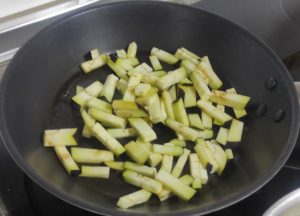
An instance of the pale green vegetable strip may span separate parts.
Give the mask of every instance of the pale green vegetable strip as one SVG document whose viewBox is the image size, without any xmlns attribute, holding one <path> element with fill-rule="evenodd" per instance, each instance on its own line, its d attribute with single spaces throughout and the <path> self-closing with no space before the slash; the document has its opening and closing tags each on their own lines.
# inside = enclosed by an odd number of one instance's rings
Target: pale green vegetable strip
<svg viewBox="0 0 300 216">
<path fill-rule="evenodd" d="M 72 100 L 80 106 L 86 105 L 84 104 L 93 97 L 90 95 L 85 91 L 81 91 L 81 92 L 72 97 Z"/>
<path fill-rule="evenodd" d="M 54 147 L 54 149 L 56 153 L 57 156 L 61 162 L 65 169 L 69 174 L 73 176 L 76 175 L 76 176 L 80 174 L 80 170 L 79 168 L 71 156 L 71 155 L 65 146 L 56 146 L 58 147 Z"/>
<path fill-rule="evenodd" d="M 173 108 L 175 116 L 175 120 L 185 125 L 185 126 L 189 126 L 189 120 L 187 114 L 182 98 L 180 98 L 177 102 L 173 103 Z"/>
<path fill-rule="evenodd" d="M 135 57 L 133 58 L 118 58 L 116 62 L 117 63 L 122 67 L 125 67 L 123 66 L 127 67 L 132 66 L 129 68 L 132 68 L 138 65 L 139 65 L 139 60 Z"/>
<path fill-rule="evenodd" d="M 188 74 L 189 74 L 194 71 L 196 66 L 194 66 L 196 65 L 189 60 L 190 59 L 184 59 L 186 60 L 182 60 L 180 66 L 185 68 L 187 73 Z"/>
<path fill-rule="evenodd" d="M 209 80 L 209 86 L 213 89 L 219 89 L 222 85 L 223 84 L 222 82 L 216 74 L 213 69 L 207 56 L 206 56 L 202 58 L 200 62 L 197 66 L 200 70 L 202 70 L 205 75 Z"/>
<path fill-rule="evenodd" d="M 186 201 L 190 200 L 195 194 L 196 192 L 197 191 L 183 183 L 177 178 L 173 176 L 169 173 L 164 171 L 165 170 L 161 170 L 157 173 L 156 178 L 156 179 L 160 181 L 164 186 L 164 187 L 168 189 L 177 196 L 182 199 Z"/>
<path fill-rule="evenodd" d="M 94 126 L 96 121 L 83 109 L 81 111 L 81 116 L 85 124 L 88 128 L 89 129 L 90 129 Z"/>
<path fill-rule="evenodd" d="M 107 179 L 109 178 L 110 170 L 110 168 L 109 167 L 99 166 L 81 166 L 81 174 L 78 176 L 83 177 L 101 178 Z"/>
<path fill-rule="evenodd" d="M 125 152 L 125 148 L 113 137 L 108 133 L 100 123 L 96 123 L 93 127 L 92 130 L 94 138 L 95 137 L 104 145 L 117 156 L 118 156 Z"/>
<path fill-rule="evenodd" d="M 164 90 L 172 86 L 173 85 L 178 83 L 184 79 L 186 75 L 186 72 L 184 68 L 182 67 L 179 68 L 173 71 L 168 72 L 165 76 L 159 78 L 156 83 L 157 87 L 158 87 L 162 90 Z"/>
<path fill-rule="evenodd" d="M 214 133 L 213 130 L 207 129 L 206 129 L 202 131 L 198 131 L 199 135 L 199 137 L 204 139 L 208 139 L 212 138 Z"/>
<path fill-rule="evenodd" d="M 122 58 L 118 58 L 115 64 L 123 68 L 127 71 L 129 71 L 133 70 L 135 66 L 139 64 L 139 60 L 136 58 L 125 58 L 127 59 Z"/>
<path fill-rule="evenodd" d="M 153 87 L 152 87 L 151 88 L 144 96 L 137 97 L 135 101 L 135 102 L 143 106 L 147 106 L 152 103 L 154 102 L 155 98 L 157 95 L 158 89 Z"/>
<path fill-rule="evenodd" d="M 200 129 L 204 129 L 204 126 L 203 125 L 200 117 L 198 113 L 197 115 L 196 113 L 194 114 L 188 114 L 189 122 L 191 127 L 194 127 Z"/>
<path fill-rule="evenodd" d="M 149 167 L 144 165 L 140 165 L 129 161 L 125 161 L 124 166 L 125 169 L 134 171 L 141 174 L 142 175 L 154 178 L 156 174 L 157 173 L 156 168 L 152 167 Z"/>
<path fill-rule="evenodd" d="M 77 85 L 76 88 L 76 94 L 78 94 L 83 91 L 84 91 L 84 87 L 83 87 L 79 85 Z"/>
<path fill-rule="evenodd" d="M 183 152 L 183 148 L 179 146 L 163 145 L 157 144 L 153 144 L 153 152 L 156 153 L 162 154 L 165 155 L 174 156 L 178 156 L 182 154 Z"/>
<path fill-rule="evenodd" d="M 195 153 L 193 153 L 189 155 L 189 164 L 191 176 L 194 178 L 192 185 L 193 188 L 197 189 L 202 187 L 201 178 L 201 170 L 202 168 L 197 154 Z"/>
<path fill-rule="evenodd" d="M 250 97 L 234 93 L 230 93 L 216 90 L 213 90 L 210 95 L 209 100 L 215 103 L 238 109 L 244 109 L 250 100 Z"/>
<path fill-rule="evenodd" d="M 107 76 L 105 83 L 102 90 L 100 94 L 100 96 L 104 96 L 109 102 L 111 102 L 113 98 L 116 86 L 119 79 L 115 75 L 111 74 Z"/>
<path fill-rule="evenodd" d="M 149 142 L 144 140 L 140 137 L 139 136 L 136 140 L 136 142 L 140 145 L 141 145 L 149 151 L 152 151 L 152 144 Z"/>
<path fill-rule="evenodd" d="M 77 128 L 68 128 L 64 129 L 60 129 L 46 130 L 45 129 L 43 138 L 44 146 L 46 147 L 65 146 L 72 146 L 77 145 L 77 141 L 73 137 L 77 130 Z"/>
<path fill-rule="evenodd" d="M 123 49 L 119 50 L 116 51 L 118 58 L 125 59 L 123 58 L 127 58 L 127 54 L 125 50 Z"/>
<path fill-rule="evenodd" d="M 181 47 L 181 51 L 183 52 L 190 57 L 193 58 L 200 60 L 201 60 L 201 57 L 194 53 L 183 47 Z"/>
<path fill-rule="evenodd" d="M 85 124 L 82 131 L 82 136 L 86 138 L 91 138 L 92 136 L 91 132 L 89 127 Z"/>
<path fill-rule="evenodd" d="M 199 100 L 197 103 L 197 105 L 201 110 L 205 112 L 213 118 L 217 120 L 222 124 L 223 124 L 228 121 L 232 119 L 232 117 L 224 112 L 217 109 L 217 108 L 206 101 L 202 100 Z"/>
<path fill-rule="evenodd" d="M 121 128 L 110 128 L 112 129 L 107 129 L 108 133 L 112 136 L 117 139 L 122 138 L 133 137 L 138 136 L 138 135 L 135 129 L 131 128 L 125 128 L 127 129 Z"/>
<path fill-rule="evenodd" d="M 202 110 L 201 115 L 202 123 L 204 128 L 207 129 L 212 129 L 213 124 L 213 120 L 212 120 L 211 116 L 210 116 L 204 112 Z"/>
<path fill-rule="evenodd" d="M 160 100 L 161 110 L 161 114 L 162 122 L 163 122 L 168 118 L 167 114 L 166 109 L 162 100 L 161 98 Z"/>
<path fill-rule="evenodd" d="M 135 70 L 133 70 L 128 73 L 130 76 L 135 73 L 137 73 L 141 74 L 142 78 L 141 76 L 141 82 L 146 83 L 152 85 L 154 85 L 158 79 L 159 78 L 155 76 L 150 72 L 146 71 L 144 67 L 141 67 L 142 66 L 140 65 L 136 67 L 140 67 L 142 68 L 143 69 L 139 72 L 135 71 L 136 72 L 132 72 Z"/>
<path fill-rule="evenodd" d="M 112 152 L 106 150 L 96 149 L 86 148 L 74 147 L 72 148 L 71 149 L 71 154 L 74 160 L 75 161 L 79 163 L 101 163 L 107 161 L 112 161 L 114 160 L 114 156 Z"/>
<path fill-rule="evenodd" d="M 152 73 L 154 76 L 161 77 L 167 74 L 167 72 L 163 70 L 159 70 L 157 71 L 153 71 Z"/>
<path fill-rule="evenodd" d="M 193 84 L 193 85 L 201 99 L 206 100 L 208 100 L 210 97 L 211 92 L 207 85 L 201 76 L 195 72 L 191 72 L 189 75 L 190 78 Z"/>
<path fill-rule="evenodd" d="M 109 127 L 121 128 L 125 128 L 126 124 L 126 120 L 120 117 L 102 111 L 94 108 L 90 108 L 89 113 L 93 118 L 101 123 L 106 126 Z"/>
<path fill-rule="evenodd" d="M 176 100 L 177 98 L 177 90 L 176 85 L 173 85 L 169 90 L 169 92 L 171 96 L 172 102 Z"/>
<path fill-rule="evenodd" d="M 135 97 L 135 96 L 134 92 L 136 87 L 140 84 L 141 78 L 141 74 L 137 73 L 133 73 L 130 77 L 127 87 L 127 88 L 123 96 L 123 100 L 126 101 L 134 101 Z"/>
<path fill-rule="evenodd" d="M 90 52 L 92 60 L 93 59 L 95 59 L 100 56 L 100 53 L 98 49 L 96 47 L 94 50 L 93 48 Z"/>
<path fill-rule="evenodd" d="M 234 119 L 233 119 L 228 133 L 227 140 L 227 141 L 232 142 L 240 142 L 242 138 L 243 129 L 244 125 L 244 123 L 238 120 Z"/>
<path fill-rule="evenodd" d="M 127 52 L 127 57 L 130 58 L 135 58 L 136 56 L 137 50 L 137 46 L 136 42 L 131 42 L 128 47 Z"/>
<path fill-rule="evenodd" d="M 129 118 L 128 120 L 130 125 L 134 128 L 141 137 L 146 141 L 151 141 L 156 139 L 157 137 L 155 132 L 154 131 L 144 119 L 140 118 Z"/>
<path fill-rule="evenodd" d="M 181 88 L 184 92 L 184 106 L 187 108 L 191 107 L 196 106 L 196 91 L 194 87 L 192 86 L 179 86 L 179 88 Z"/>
<path fill-rule="evenodd" d="M 86 106 L 90 108 L 95 108 L 110 114 L 112 113 L 112 106 L 111 104 L 97 98 L 94 97 L 92 98 L 86 102 Z"/>
<path fill-rule="evenodd" d="M 119 78 L 124 80 L 127 81 L 129 80 L 129 76 L 128 78 L 126 70 L 113 62 L 109 56 L 107 56 L 107 64 L 116 74 Z"/>
<path fill-rule="evenodd" d="M 238 119 L 246 115 L 247 115 L 247 113 L 245 109 L 239 109 L 233 108 L 234 113 L 237 119 Z M 237 94 L 236 90 L 234 89 L 236 88 L 232 88 L 225 91 L 229 93 Z"/>
<path fill-rule="evenodd" d="M 190 54 L 189 50 L 187 53 L 186 50 L 187 49 L 181 48 L 179 50 L 178 48 L 175 54 L 176 57 L 182 60 L 186 60 L 187 59 L 194 63 L 194 64 L 198 64 L 199 62 L 197 58 L 193 57 L 195 55 L 190 55 Z"/>
<path fill-rule="evenodd" d="M 134 161 L 139 164 L 144 164 L 147 160 L 149 156 L 149 150 L 139 143 L 137 142 L 131 141 L 124 146 L 126 150 L 126 154 Z"/>
<path fill-rule="evenodd" d="M 179 84 L 183 84 L 182 86 L 184 86 L 184 84 L 188 84 L 192 84 L 192 83 L 186 76 L 185 79 L 179 82 Z M 187 86 L 185 87 L 190 87 L 188 86 Z"/>
<path fill-rule="evenodd" d="M 216 106 L 217 109 L 223 112 L 225 112 L 225 106 L 218 104 Z M 220 125 L 218 126 L 222 125 L 220 122 L 214 119 L 213 123 L 216 125 Z"/>
<path fill-rule="evenodd" d="M 127 88 L 128 82 L 123 79 L 119 79 L 117 83 L 116 88 L 123 96 Z"/>
<path fill-rule="evenodd" d="M 114 111 L 121 110 L 137 110 L 139 109 L 136 103 L 132 101 L 117 100 L 113 100 L 112 105 L 112 109 L 113 107 Z"/>
<path fill-rule="evenodd" d="M 164 120 L 162 114 L 160 99 L 157 94 L 156 94 L 152 96 L 153 98 L 152 102 L 149 103 L 148 108 L 149 118 L 151 122 L 155 123 L 162 122 Z"/>
<path fill-rule="evenodd" d="M 149 58 L 152 66 L 155 71 L 160 70 L 162 70 L 162 67 L 157 57 L 158 56 L 150 56 Z"/>
<path fill-rule="evenodd" d="M 144 62 L 140 65 L 148 72 L 152 72 L 153 70 L 153 68 L 149 65 L 146 63 Z"/>
<path fill-rule="evenodd" d="M 162 100 L 164 104 L 167 114 L 168 118 L 173 119 L 175 119 L 175 116 L 172 103 L 172 99 L 171 95 L 169 91 L 163 91 L 162 94 Z"/>
<path fill-rule="evenodd" d="M 208 159 L 209 162 L 212 166 L 212 168 L 210 172 L 211 174 L 214 173 L 220 169 L 219 164 L 215 157 L 215 148 L 213 148 L 213 147 L 209 141 L 205 141 L 205 146 L 204 144 L 206 151 L 206 152 Z M 200 160 L 202 159 L 199 156 Z"/>
<path fill-rule="evenodd" d="M 227 155 L 224 151 L 219 144 L 211 142 L 211 144 L 214 150 L 214 154 L 213 155 L 218 164 L 218 168 L 217 171 L 218 175 L 221 175 L 226 165 L 227 161 Z"/>
<path fill-rule="evenodd" d="M 123 196 L 119 198 L 118 203 L 117 201 L 117 206 L 123 209 L 126 209 L 131 207 L 137 205 L 147 202 L 150 198 L 152 193 L 146 190 L 142 189 L 137 191 Z"/>
<path fill-rule="evenodd" d="M 156 167 L 162 160 L 163 156 L 161 154 L 150 152 L 148 160 L 150 166 L 152 167 Z"/>
<path fill-rule="evenodd" d="M 161 202 L 166 200 L 173 196 L 174 195 L 171 191 L 166 189 L 167 188 L 163 188 L 163 189 L 158 195 L 159 198 Z M 187 174 L 183 176 L 178 179 L 184 184 L 189 186 L 191 183 L 192 185 L 192 183 L 194 179 L 189 175 Z"/>
<path fill-rule="evenodd" d="M 123 58 L 118 58 L 115 63 L 117 65 L 121 67 L 127 71 L 129 71 L 133 70 L 134 67 L 131 65 L 129 61 L 125 61 L 128 60 Z"/>
<path fill-rule="evenodd" d="M 152 85 L 148 84 L 141 83 L 137 85 L 134 90 L 134 94 L 137 96 L 143 96 L 147 94 L 151 88 L 151 86 Z"/>
<path fill-rule="evenodd" d="M 110 161 L 106 162 L 104 162 L 104 164 L 112 169 L 119 170 L 124 170 L 124 162 Z"/>
<path fill-rule="evenodd" d="M 194 147 L 195 152 L 197 153 L 203 167 L 206 167 L 208 163 L 212 165 L 214 170 L 216 170 L 218 166 L 213 159 L 211 154 L 209 150 L 207 149 L 205 141 L 202 139 L 197 139 L 197 143 Z"/>
<path fill-rule="evenodd" d="M 103 84 L 101 82 L 97 81 L 94 82 L 85 88 L 85 91 L 89 94 L 94 97 L 98 97 L 98 96 L 100 93 L 103 87 Z"/>
<path fill-rule="evenodd" d="M 151 55 L 157 56 L 158 59 L 166 63 L 171 64 L 175 64 L 179 59 L 175 56 L 172 54 L 160 49 L 153 47 L 151 51 Z"/>
<path fill-rule="evenodd" d="M 159 194 L 163 188 L 162 183 L 154 179 L 142 175 L 130 170 L 125 170 L 123 173 L 123 177 L 125 181 L 126 182 L 135 186 L 140 187 L 150 192 L 157 194 Z"/>
<path fill-rule="evenodd" d="M 136 110 L 116 110 L 115 113 L 117 116 L 124 118 L 137 118 L 148 117 L 147 113 L 146 113 L 143 111 L 138 109 Z"/>
<path fill-rule="evenodd" d="M 82 69 L 84 73 L 88 73 L 105 65 L 107 60 L 107 59 L 106 55 L 101 55 L 91 60 L 86 61 L 81 64 L 81 69 Z"/>
<path fill-rule="evenodd" d="M 187 139 L 193 141 L 200 137 L 199 134 L 199 132 L 191 128 L 180 123 L 169 118 L 165 121 L 165 122 L 168 127 L 169 127 L 176 132 L 182 135 Z"/>
<path fill-rule="evenodd" d="M 162 156 L 162 161 L 160 169 L 165 171 L 169 173 L 171 173 L 173 164 L 173 156 L 165 155 Z"/>
<path fill-rule="evenodd" d="M 174 167 L 171 173 L 174 176 L 178 178 L 181 174 L 186 163 L 188 159 L 189 153 L 190 155 L 190 150 L 189 150 L 185 148 L 184 149 L 183 154 L 178 158 L 177 162 Z"/>
<path fill-rule="evenodd" d="M 206 184 L 208 180 L 208 173 L 206 169 L 202 168 L 200 171 L 201 177 L 201 182 L 202 184 Z"/>
<path fill-rule="evenodd" d="M 221 127 L 220 126 L 219 130 L 216 140 L 217 142 L 223 145 L 226 145 L 227 141 L 228 131 L 228 129 Z"/>
<path fill-rule="evenodd" d="M 175 145 L 175 146 L 179 146 L 184 147 L 186 146 L 186 142 L 183 140 L 175 139 L 173 139 L 169 141 L 171 143 Z"/>
<path fill-rule="evenodd" d="M 231 149 L 226 149 L 225 152 L 227 157 L 227 161 L 228 160 L 234 159 L 233 153 Z"/>
</svg>

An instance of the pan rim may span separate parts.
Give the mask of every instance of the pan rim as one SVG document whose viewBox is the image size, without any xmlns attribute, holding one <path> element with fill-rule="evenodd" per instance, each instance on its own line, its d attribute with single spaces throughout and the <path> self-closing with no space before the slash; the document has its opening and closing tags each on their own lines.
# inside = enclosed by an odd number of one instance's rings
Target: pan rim
<svg viewBox="0 0 300 216">
<path fill-rule="evenodd" d="M 17 164 L 27 176 L 45 190 L 60 199 L 85 210 L 99 214 L 112 215 L 145 215 L 148 213 L 144 213 L 120 211 L 116 208 L 115 210 L 110 210 L 81 199 L 77 197 L 75 198 L 69 195 L 68 193 L 61 191 L 37 173 L 34 170 L 23 158 L 18 151 L 9 134 L 7 128 L 4 105 L 7 82 L 11 66 L 14 62 L 15 56 L 4 73 L 4 74 L 0 84 L 0 117 L 3 121 L 0 121 L 0 135 L 3 143 L 11 156 Z M 188 215 L 202 215 L 218 211 L 234 204 L 248 197 L 269 182 L 279 171 L 285 163 L 291 153 L 296 142 L 300 126 L 298 98 L 296 92 L 295 87 L 291 86 L 288 90 L 290 99 L 292 103 L 291 109 L 293 118 L 291 124 L 293 130 L 290 131 L 289 137 L 281 154 L 270 169 L 264 176 L 241 192 L 227 197 L 217 203 L 201 208 L 201 213 L 199 213 L 200 208 L 196 208 L 191 210 L 181 211 L 170 213 L 158 213 L 158 215 L 179 215 L 183 214 Z M 244 28 L 216 14 L 200 9 L 174 3 L 157 1 L 128 1 L 126 2 L 120 2 L 106 3 L 80 12 L 76 12 L 51 24 L 31 38 L 18 52 L 16 56 L 20 55 L 32 43 L 34 43 L 36 37 L 39 37 L 57 26 L 62 24 L 67 21 L 78 16 L 108 7 L 115 7 L 121 5 L 159 5 L 159 6 L 163 5 L 175 7 L 179 7 L 208 14 L 239 29 L 246 35 L 256 42 L 265 50 L 278 66 L 282 68 L 281 73 L 288 78 L 282 81 L 291 85 L 293 81 L 290 74 L 279 58 L 271 48 L 267 44 Z"/>
</svg>

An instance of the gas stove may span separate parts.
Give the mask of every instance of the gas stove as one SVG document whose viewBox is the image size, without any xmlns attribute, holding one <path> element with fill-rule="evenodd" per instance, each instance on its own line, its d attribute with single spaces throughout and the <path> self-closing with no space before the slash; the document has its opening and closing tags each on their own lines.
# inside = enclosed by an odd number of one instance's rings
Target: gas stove
<svg viewBox="0 0 300 216">
<path fill-rule="evenodd" d="M 264 40 L 268 45 L 272 47 L 281 58 L 286 65 L 295 81 L 300 81 L 300 2 L 297 0 L 262 0 L 244 1 L 234 0 L 221 1 L 217 0 L 203 0 L 193 4 L 192 6 L 204 9 L 225 17 L 230 20 L 239 24 Z M 0 185 L 0 216 L 21 216 L 25 215 L 32 216 L 64 215 L 83 216 L 81 215 L 91 216 L 95 214 L 83 210 L 64 202 L 47 192 L 32 181 L 21 171 L 9 155 L 3 144 L 0 141 L 0 170 L 1 174 Z M 300 137 L 295 148 L 287 163 L 275 177 L 261 189 L 254 194 L 242 201 L 230 207 L 209 215 L 211 216 L 243 215 L 245 216 L 261 215 L 277 200 L 284 195 L 300 187 Z M 1 51 L 12 55 L 17 48 L 23 44 L 31 35 L 27 33 L 30 29 L 32 35 L 43 27 L 56 20 L 56 17 L 42 23 L 38 23 L 37 26 L 29 26 L 23 37 L 18 37 L 14 42 L 15 46 L 14 49 L 3 51 L 0 45 L 0 58 L 1 56 Z M 0 79 L 10 58 L 6 57 L 5 61 L 0 62 Z M 0 31 L 0 44 L 5 42 L 10 32 L 2 33 L 2 39 Z M 97 0 L 95 3 L 89 6 L 100 4 Z M 69 12 L 60 16 L 58 17 L 66 16 Z"/>
</svg>

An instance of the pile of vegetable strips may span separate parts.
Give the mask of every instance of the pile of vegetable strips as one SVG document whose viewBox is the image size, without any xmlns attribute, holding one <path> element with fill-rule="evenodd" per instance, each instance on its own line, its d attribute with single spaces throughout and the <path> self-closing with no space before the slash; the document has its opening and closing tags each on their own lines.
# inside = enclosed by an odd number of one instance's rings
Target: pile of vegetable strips
<svg viewBox="0 0 300 216">
<path fill-rule="evenodd" d="M 208 182 L 209 176 L 214 173 L 221 175 L 229 159 L 233 159 L 233 153 L 226 143 L 237 143 L 241 141 L 244 123 L 239 119 L 247 114 L 245 108 L 251 97 L 238 94 L 234 88 L 221 91 L 222 82 L 214 71 L 207 56 L 201 57 L 182 47 L 177 50 L 175 54 L 154 47 L 151 51 L 149 58 L 151 65 L 139 61 L 137 54 L 137 44 L 133 42 L 128 45 L 127 53 L 124 49 L 117 51 L 117 58 L 114 62 L 109 54 L 100 54 L 98 49 L 91 50 L 91 59 L 80 65 L 84 73 L 89 73 L 105 65 L 109 67 L 115 74 L 108 75 L 104 84 L 99 81 L 95 81 L 86 87 L 77 86 L 76 94 L 71 100 L 79 105 L 84 126 L 81 135 L 86 138 L 96 138 L 108 150 L 78 147 L 74 135 L 78 128 L 64 128 L 44 131 L 44 146 L 53 147 L 57 155 L 67 172 L 73 176 L 103 178 L 109 178 L 110 169 L 121 170 L 124 181 L 141 189 L 118 199 L 117 206 L 121 208 L 128 208 L 148 201 L 153 194 L 163 201 L 174 195 L 186 201 L 190 200 L 202 186 Z M 158 123 L 162 124 L 174 131 L 174 138 L 165 143 L 157 143 L 158 138 L 153 128 Z M 161 64 L 178 65 L 177 69 L 166 72 Z M 123 146 L 117 139 L 130 137 L 131 141 Z M 123 99 L 115 99 L 115 90 L 121 93 Z M 122 154 L 127 154 L 126 161 L 121 161 L 117 158 Z M 213 125 L 218 125 L 218 131 L 214 135 Z M 187 110 L 193 107 L 198 107 L 194 113 Z M 192 148 L 187 147 L 186 142 L 193 142 Z M 224 111 L 229 109 L 233 110 L 231 116 Z M 91 164 L 78 167 L 80 163 Z M 183 92 L 180 97 L 179 91 Z"/>
</svg>

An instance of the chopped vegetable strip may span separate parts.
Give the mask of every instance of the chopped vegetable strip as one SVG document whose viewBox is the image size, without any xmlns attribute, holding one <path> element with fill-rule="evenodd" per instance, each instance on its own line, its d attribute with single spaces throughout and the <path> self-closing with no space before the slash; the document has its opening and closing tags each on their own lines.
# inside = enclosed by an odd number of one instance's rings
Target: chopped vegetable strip
<svg viewBox="0 0 300 216">
<path fill-rule="evenodd" d="M 126 152 L 129 157 L 134 161 L 139 164 L 144 164 L 147 160 L 149 156 L 149 150 L 139 143 L 137 142 L 132 141 L 125 145 Z"/>
<path fill-rule="evenodd" d="M 93 135 L 102 143 L 111 151 L 117 156 L 118 156 L 125 152 L 125 148 L 113 137 L 110 135 L 100 123 L 96 123 L 92 128 Z"/>
<path fill-rule="evenodd" d="M 177 162 L 173 169 L 171 174 L 174 176 L 178 178 L 181 174 L 186 163 L 188 159 L 189 153 L 190 155 L 190 150 L 189 150 L 185 148 L 182 155 L 178 158 Z"/>
<path fill-rule="evenodd" d="M 172 55 L 172 54 L 160 49 L 154 47 L 151 51 L 151 55 L 154 55 L 155 56 L 160 60 L 169 64 L 175 64 L 179 60 L 176 56 Z"/>
<path fill-rule="evenodd" d="M 157 80 L 156 85 L 162 90 L 164 90 L 177 83 L 178 83 L 184 79 L 186 75 L 186 72 L 184 68 L 182 67 L 180 67 L 180 68 L 173 71 L 168 72 L 165 76 L 163 76 Z"/>
<path fill-rule="evenodd" d="M 77 130 L 77 128 L 68 128 L 66 129 L 45 130 L 44 132 L 44 136 L 43 138 L 45 147 L 66 146 L 72 146 L 77 145 L 77 141 L 73 137 Z"/>
<path fill-rule="evenodd" d="M 126 161 L 124 164 L 124 168 L 130 170 L 134 171 L 141 174 L 145 176 L 152 177 L 152 178 L 155 177 L 157 170 L 156 172 L 156 168 L 152 167 L 150 167 L 143 165 L 136 164 L 129 161 Z"/>
<path fill-rule="evenodd" d="M 146 141 L 151 141 L 156 139 L 157 138 L 156 134 L 153 130 L 145 120 L 141 118 L 129 118 L 128 120 L 130 125 L 134 128 L 141 137 Z"/>
<path fill-rule="evenodd" d="M 81 169 L 81 174 L 78 176 L 83 177 L 101 178 L 107 179 L 109 178 L 110 170 L 110 168 L 109 167 L 97 166 L 82 166 Z"/>
<path fill-rule="evenodd" d="M 68 173 L 72 176 L 77 176 L 80 174 L 80 170 L 79 168 L 71 156 L 71 155 L 65 146 L 56 146 L 58 147 L 54 147 L 55 152 L 57 156 Z"/>
<path fill-rule="evenodd" d="M 222 124 L 223 124 L 228 121 L 232 119 L 233 118 L 224 112 L 219 110 L 215 107 L 206 101 L 202 100 L 200 100 L 197 102 L 197 106 L 207 114 L 218 121 Z"/>
<path fill-rule="evenodd" d="M 232 142 L 240 142 L 242 137 L 243 127 L 244 127 L 244 123 L 238 120 L 233 119 L 228 133 L 227 140 L 227 141 Z"/>
<path fill-rule="evenodd" d="M 159 194 L 163 188 L 162 183 L 154 179 L 142 175 L 130 170 L 125 170 L 123 173 L 123 177 L 125 181 L 126 182 L 135 186 L 140 187 L 150 192 L 157 194 Z"/>
<path fill-rule="evenodd" d="M 76 162 L 83 163 L 100 163 L 114 160 L 114 156 L 112 152 L 105 150 L 96 149 L 84 148 L 74 147 L 72 148 L 71 149 L 71 154 L 73 158 Z"/>
<path fill-rule="evenodd" d="M 190 200 L 195 194 L 196 192 L 197 191 L 183 183 L 177 178 L 173 176 L 169 173 L 164 171 L 165 170 L 161 170 L 157 173 L 156 178 L 157 180 L 161 182 L 162 182 L 163 185 L 173 193 L 180 198 L 186 201 Z"/>
<path fill-rule="evenodd" d="M 171 191 L 165 188 L 163 188 L 163 189 L 158 195 L 158 196 L 160 200 L 160 201 L 164 201 L 168 199 L 174 195 Z M 189 175 L 187 174 L 179 178 L 180 182 L 181 182 L 186 185 L 191 185 L 194 179 Z"/>
<path fill-rule="evenodd" d="M 141 190 L 131 193 L 127 195 L 125 195 L 119 198 L 118 203 L 117 201 L 117 206 L 123 209 L 126 209 L 131 207 L 137 205 L 147 202 L 150 198 L 152 193 L 146 190 L 142 189 Z"/>
</svg>

